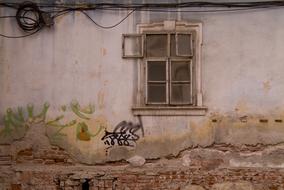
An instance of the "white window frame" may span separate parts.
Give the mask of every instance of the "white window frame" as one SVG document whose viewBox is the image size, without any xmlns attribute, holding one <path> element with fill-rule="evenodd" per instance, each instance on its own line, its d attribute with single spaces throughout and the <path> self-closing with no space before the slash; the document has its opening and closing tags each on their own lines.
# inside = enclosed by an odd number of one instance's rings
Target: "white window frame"
<svg viewBox="0 0 284 190">
<path fill-rule="evenodd" d="M 135 92 L 136 92 L 135 96 L 134 105 L 132 109 L 134 115 L 147 115 L 151 116 L 156 115 L 193 115 L 198 116 L 205 115 L 207 108 L 203 105 L 202 94 L 201 67 L 201 57 L 202 35 L 202 25 L 199 21 L 198 23 L 194 22 L 170 21 L 164 21 L 164 22 L 148 24 L 141 24 L 137 25 L 137 31 L 138 35 L 140 34 L 153 33 L 161 34 L 164 32 L 168 33 L 171 32 L 176 33 L 176 37 L 179 34 L 184 34 L 195 33 L 196 36 L 193 38 L 194 42 L 191 46 L 193 50 L 191 68 L 192 75 L 191 81 L 192 105 L 159 105 L 147 104 L 146 96 L 147 92 L 147 74 L 146 61 L 153 59 L 144 57 L 143 59 L 137 59 L 138 65 L 137 74 L 138 72 L 138 78 Z M 180 56 L 182 61 L 185 57 L 179 55 Z M 145 47 L 145 44 L 141 44 L 141 45 Z M 167 90 L 167 97 L 169 93 Z M 178 51 L 176 47 L 176 53 Z M 145 51 L 143 54 L 146 55 Z"/>
<path fill-rule="evenodd" d="M 143 36 L 144 35 L 138 34 L 123 34 L 122 37 L 122 57 L 125 58 L 143 58 L 144 54 L 144 43 L 142 43 L 144 41 Z M 129 38 L 140 38 L 141 42 L 141 45 L 140 50 L 141 48 L 141 54 L 127 54 L 125 48 L 126 50 L 126 39 Z"/>
</svg>

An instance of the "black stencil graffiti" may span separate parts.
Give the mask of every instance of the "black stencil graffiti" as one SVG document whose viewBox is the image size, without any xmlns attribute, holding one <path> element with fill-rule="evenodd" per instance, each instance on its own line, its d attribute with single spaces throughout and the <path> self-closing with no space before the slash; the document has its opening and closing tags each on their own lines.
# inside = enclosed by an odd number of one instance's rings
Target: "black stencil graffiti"
<svg viewBox="0 0 284 190">
<path fill-rule="evenodd" d="M 109 148 L 116 145 L 121 146 L 127 146 L 134 147 L 136 144 L 136 140 L 137 142 L 140 138 L 140 136 L 136 133 L 141 130 L 141 133 L 144 138 L 144 130 L 142 122 L 140 115 L 138 118 L 139 122 L 138 124 L 134 124 L 131 122 L 129 122 L 123 121 L 118 124 L 113 131 L 114 132 L 110 132 L 106 130 L 104 135 L 101 140 L 105 142 L 103 143 L 109 147 L 107 148 Z"/>
</svg>

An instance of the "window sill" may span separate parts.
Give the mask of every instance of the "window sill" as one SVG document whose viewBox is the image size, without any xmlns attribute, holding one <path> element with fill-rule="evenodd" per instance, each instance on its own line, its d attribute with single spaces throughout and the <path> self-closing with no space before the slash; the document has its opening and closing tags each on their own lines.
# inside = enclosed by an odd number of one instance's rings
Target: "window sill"
<svg viewBox="0 0 284 190">
<path fill-rule="evenodd" d="M 203 116 L 206 114 L 207 108 L 208 107 L 203 107 L 197 106 L 199 107 L 194 106 L 188 107 L 157 107 L 159 106 L 155 107 L 151 106 L 153 107 L 132 107 L 132 111 L 134 115 L 149 116 Z"/>
</svg>

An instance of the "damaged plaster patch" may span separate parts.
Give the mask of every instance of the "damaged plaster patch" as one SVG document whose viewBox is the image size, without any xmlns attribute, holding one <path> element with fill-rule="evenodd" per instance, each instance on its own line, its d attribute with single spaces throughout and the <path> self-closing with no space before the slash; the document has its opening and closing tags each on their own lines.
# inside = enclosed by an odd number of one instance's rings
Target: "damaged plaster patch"
<svg viewBox="0 0 284 190">
<path fill-rule="evenodd" d="M 233 167 L 261 167 L 280 168 L 284 168 L 284 145 L 282 144 L 278 144 L 280 145 L 270 146 L 266 147 L 264 150 L 251 153 L 241 153 L 237 156 L 231 159 L 230 162 L 230 166 Z"/>
<path fill-rule="evenodd" d="M 235 109 L 236 112 L 239 113 L 246 113 L 249 109 L 249 108 L 245 100 L 239 100 L 241 101 L 237 102 Z"/>
<path fill-rule="evenodd" d="M 249 162 L 250 161 L 244 161 L 233 159 L 231 159 L 229 164 L 230 164 L 231 167 L 263 167 L 263 165 L 259 163 L 254 163 L 253 161 Z"/>
<path fill-rule="evenodd" d="M 173 130 L 165 131 L 168 129 L 162 127 L 153 134 L 149 131 L 149 126 L 145 126 L 147 130 L 145 137 L 141 137 L 134 146 L 128 147 L 116 145 L 108 149 L 103 143 L 102 138 L 104 134 L 99 134 L 93 141 L 89 142 L 76 141 L 74 131 L 66 131 L 66 135 L 59 139 L 53 140 L 47 137 L 54 133 L 53 128 L 47 127 L 42 124 L 31 125 L 27 131 L 25 138 L 13 142 L 13 154 L 26 149 L 31 149 L 36 152 L 41 149 L 46 149 L 53 145 L 58 146 L 67 151 L 73 159 L 77 160 L 81 163 L 90 164 L 99 164 L 109 162 L 120 162 L 136 155 L 141 155 L 144 159 L 178 158 L 180 166 L 191 167 L 203 167 L 211 170 L 220 167 L 261 167 L 284 168 L 284 145 L 280 143 L 280 139 L 284 137 L 281 122 L 276 122 L 274 118 L 268 117 L 267 122 L 260 122 L 260 117 L 247 116 L 244 123 L 241 117 L 233 116 L 223 116 L 217 115 L 205 120 L 201 119 L 195 122 L 189 120 L 187 126 L 177 133 L 173 133 Z M 100 126 L 107 128 L 111 127 L 103 116 L 97 116 L 97 119 L 90 120 L 90 127 L 94 128 Z M 271 142 L 268 146 L 266 142 Z"/>
<path fill-rule="evenodd" d="M 220 167 L 224 167 L 229 164 L 228 163 L 228 157 L 232 156 L 232 152 L 225 152 L 209 148 L 193 148 L 195 149 L 187 150 L 181 153 L 181 165 L 187 167 L 202 167 L 207 169 L 210 170 Z"/>
<path fill-rule="evenodd" d="M 45 127 L 41 124 L 34 124 L 36 125 L 31 125 L 30 124 L 29 129 L 26 134 L 22 139 L 15 141 L 11 144 L 11 149 L 12 155 L 15 155 L 22 150 L 28 149 L 32 149 L 35 154 L 39 153 L 40 152 L 45 149 L 50 149 L 51 147 L 48 137 L 45 134 Z"/>
<path fill-rule="evenodd" d="M 259 143 L 264 144 L 277 144 L 283 142 L 284 136 L 284 129 L 281 124 L 281 122 L 276 122 L 275 121 L 281 121 L 282 117 L 270 115 L 271 116 L 265 116 L 257 115 L 253 116 L 247 115 L 244 120 L 244 116 L 233 115 L 227 116 L 220 115 L 212 117 L 212 121 L 216 117 L 216 122 L 211 122 L 214 126 L 215 131 L 215 135 L 214 142 L 218 144 L 222 143 L 235 145 L 240 146 L 244 144 L 249 145 L 255 145 Z"/>
<path fill-rule="evenodd" d="M 278 167 L 282 167 L 282 159 L 271 156 L 264 151 L 268 151 L 265 145 L 267 143 L 274 145 L 282 141 L 283 134 L 284 130 L 280 124 L 269 118 L 269 122 L 265 123 L 261 123 L 259 117 L 255 116 L 247 116 L 244 123 L 243 117 L 233 116 L 223 116 L 217 115 L 207 120 L 196 123 L 191 121 L 187 128 L 189 132 L 181 134 L 174 134 L 162 131 L 160 136 L 149 133 L 137 141 L 136 147 L 127 147 L 115 146 L 108 150 L 107 156 L 103 146 L 100 150 L 96 150 L 90 154 L 85 154 L 75 147 L 70 148 L 65 142 L 57 143 L 66 149 L 81 162 L 91 164 L 120 161 L 136 155 L 140 155 L 147 159 L 157 159 L 165 157 L 170 158 L 172 157 L 177 158 L 184 156 L 184 152 L 192 149 L 191 155 L 183 158 L 188 160 L 183 162 L 184 166 L 190 166 L 200 165 L 212 169 L 225 166 L 233 167 L 250 166 L 258 167 L 262 164 L 267 166 Z M 265 153 L 265 159 L 261 161 L 260 158 Z M 203 151 L 198 151 L 198 146 Z M 205 150 L 206 154 L 201 153 Z M 204 162 L 199 161 L 204 159 Z M 149 127 L 145 125 L 146 129 Z M 269 159 L 271 162 L 267 162 Z"/>
</svg>

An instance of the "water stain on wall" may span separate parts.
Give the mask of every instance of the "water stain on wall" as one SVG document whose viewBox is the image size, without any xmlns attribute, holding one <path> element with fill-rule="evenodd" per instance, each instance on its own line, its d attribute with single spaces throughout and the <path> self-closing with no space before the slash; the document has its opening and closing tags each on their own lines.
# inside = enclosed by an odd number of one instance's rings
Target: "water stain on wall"
<svg viewBox="0 0 284 190">
<path fill-rule="evenodd" d="M 262 84 L 264 92 L 268 93 L 272 87 L 271 84 L 270 80 L 269 80 L 262 82 Z"/>
<path fill-rule="evenodd" d="M 103 90 L 100 90 L 97 95 L 98 108 L 101 110 L 105 108 L 105 99 L 104 101 L 105 97 L 104 98 L 105 95 Z"/>
</svg>

